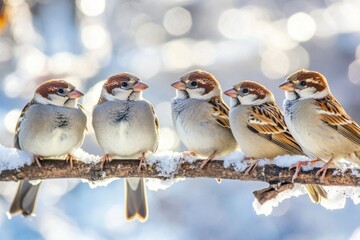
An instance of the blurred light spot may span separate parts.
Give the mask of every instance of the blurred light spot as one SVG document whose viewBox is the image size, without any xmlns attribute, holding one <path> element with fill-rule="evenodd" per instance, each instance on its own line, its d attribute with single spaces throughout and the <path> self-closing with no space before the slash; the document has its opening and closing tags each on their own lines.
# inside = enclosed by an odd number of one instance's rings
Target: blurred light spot
<svg viewBox="0 0 360 240">
<path fill-rule="evenodd" d="M 306 49 L 305 49 L 300 45 L 298 45 L 298 46 L 291 50 L 287 52 L 287 55 L 289 59 L 289 70 L 290 72 L 299 70 L 300 69 L 307 69 L 309 65 L 310 58 L 308 53 Z"/>
<path fill-rule="evenodd" d="M 5 115 L 4 121 L 4 125 L 6 130 L 11 133 L 15 133 L 15 129 L 17 122 L 22 110 L 20 109 L 14 109 L 10 111 Z"/>
<path fill-rule="evenodd" d="M 23 86 L 23 85 L 20 78 L 15 74 L 11 74 L 7 76 L 6 76 L 4 80 L 4 90 L 6 95 L 11 98 L 14 98 L 19 96 L 22 90 Z"/>
<path fill-rule="evenodd" d="M 68 73 L 73 67 L 74 65 L 73 66 L 75 56 L 72 54 L 68 52 L 61 52 L 54 54 L 51 58 L 49 62 L 49 68 L 52 74 L 53 73 L 55 75 L 60 75 Z"/>
<path fill-rule="evenodd" d="M 258 7 L 252 6 L 248 6 L 240 9 L 229 9 L 223 12 L 220 17 L 218 23 L 218 28 L 221 34 L 226 37 L 230 39 L 239 39 L 247 37 L 258 38 L 262 38 L 263 34 L 267 31 L 268 27 L 266 12 L 262 9 Z"/>
<path fill-rule="evenodd" d="M 87 124 L 88 132 L 89 134 L 94 132 L 92 125 L 92 116 L 91 112 L 92 112 L 100 97 L 101 92 L 103 84 L 104 84 L 105 80 L 104 81 L 100 81 L 97 83 L 87 91 L 82 99 L 82 104 L 88 114 L 87 115 L 88 119 L 87 120 Z"/>
<path fill-rule="evenodd" d="M 105 0 L 81 0 L 77 1 L 77 3 L 78 8 L 86 15 L 89 16 L 97 16 L 104 12 L 106 3 Z"/>
<path fill-rule="evenodd" d="M 180 142 L 180 141 L 177 135 L 173 129 L 165 127 L 166 128 L 160 128 L 159 133 L 159 141 L 160 139 L 158 150 L 159 151 L 173 150 L 177 148 Z"/>
<path fill-rule="evenodd" d="M 108 209 L 104 215 L 105 215 L 104 220 L 107 224 L 103 225 L 109 230 L 114 230 L 121 229 L 124 224 L 126 224 L 126 222 L 122 216 L 125 216 L 124 210 L 124 206 L 119 204 L 120 205 L 114 205 L 109 208 Z"/>
<path fill-rule="evenodd" d="M 193 65 L 193 60 L 192 56 L 193 53 L 190 45 L 190 41 L 188 40 L 180 39 L 182 40 L 175 40 L 167 43 L 163 46 L 162 51 L 162 57 L 164 65 L 170 70 L 187 68 Z"/>
<path fill-rule="evenodd" d="M 353 84 L 360 85 L 360 60 L 357 60 L 353 62 L 349 65 L 348 72 L 348 76 L 350 80 Z"/>
<path fill-rule="evenodd" d="M 107 37 L 107 33 L 105 29 L 101 25 L 95 24 L 94 25 L 90 25 L 84 26 L 81 30 L 81 38 L 83 43 L 86 48 L 91 49 L 95 49 L 99 48 L 104 45 Z"/>
<path fill-rule="evenodd" d="M 176 7 L 171 9 L 166 12 L 164 17 L 163 22 L 165 29 L 171 34 L 177 36 L 184 34 L 189 31 L 192 25 L 192 20 L 191 15 L 189 11 L 183 8 L 179 7 Z"/>
<path fill-rule="evenodd" d="M 135 72 L 142 78 L 150 78 L 156 75 L 160 70 L 162 66 L 160 56 L 158 52 L 152 49 L 146 49 L 138 51 L 132 56 L 130 64 L 131 71 Z"/>
<path fill-rule="evenodd" d="M 287 20 L 283 19 L 277 21 L 272 23 L 265 34 L 263 43 L 269 48 L 274 48 L 274 47 L 280 50 L 288 50 L 292 49 L 298 45 L 298 42 L 290 38 L 288 34 L 284 30 L 287 26 Z"/>
<path fill-rule="evenodd" d="M 275 79 L 280 78 L 286 75 L 289 71 L 289 59 L 285 52 L 281 51 L 273 50 L 268 50 L 262 53 L 261 65 L 261 68 L 265 76 L 270 77 L 268 78 Z"/>
<path fill-rule="evenodd" d="M 166 38 L 166 34 L 162 26 L 155 23 L 150 22 L 142 25 L 138 28 L 135 34 L 135 40 L 139 46 L 149 46 L 158 45 L 164 42 Z"/>
<path fill-rule="evenodd" d="M 23 70 L 24 70 L 29 74 L 36 76 L 45 74 L 45 66 L 47 62 L 47 58 L 42 52 L 35 48 L 31 46 L 27 46 L 23 45 L 24 46 L 17 47 L 16 50 L 16 54 L 19 59 L 19 67 Z"/>
<path fill-rule="evenodd" d="M 247 18 L 252 16 L 247 16 L 242 10 L 234 9 L 230 9 L 225 11 L 221 14 L 221 15 L 219 19 L 218 26 L 219 31 L 226 37 L 232 39 L 239 39 L 243 37 L 247 24 L 245 24 Z"/>
<path fill-rule="evenodd" d="M 214 46 L 211 42 L 207 41 L 202 41 L 197 43 L 193 46 L 193 48 L 194 60 L 195 64 L 202 66 L 207 66 L 212 64 L 215 60 L 215 50 Z"/>
<path fill-rule="evenodd" d="M 13 7 L 17 7 L 24 3 L 24 0 L 7 0 L 6 2 L 5 0 L 6 4 L 8 4 Z"/>
<path fill-rule="evenodd" d="M 307 41 L 311 39 L 314 35 L 316 30 L 316 24 L 313 18 L 309 15 L 305 13 L 301 12 L 300 12 L 291 16 L 288 20 L 287 28 L 289 36 L 293 39 L 299 41 Z"/>
<path fill-rule="evenodd" d="M 326 13 L 326 10 L 320 9 L 318 9 L 311 12 L 311 15 L 316 23 L 316 31 L 315 35 L 321 37 L 326 38 L 336 34 L 337 32 L 336 25 L 333 18 Z"/>
<path fill-rule="evenodd" d="M 11 42 L 6 39 L 1 39 L 0 42 L 0 62 L 5 62 L 9 60 L 12 56 L 12 48 L 10 43 Z"/>
<path fill-rule="evenodd" d="M 360 227 L 357 227 L 353 232 L 349 239 L 350 240 L 356 240 L 360 239 Z"/>
</svg>

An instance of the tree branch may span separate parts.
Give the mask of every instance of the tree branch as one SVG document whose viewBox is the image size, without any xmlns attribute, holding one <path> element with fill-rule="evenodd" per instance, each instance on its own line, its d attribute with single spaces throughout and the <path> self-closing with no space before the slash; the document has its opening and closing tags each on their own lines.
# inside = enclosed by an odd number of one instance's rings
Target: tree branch
<svg viewBox="0 0 360 240">
<path fill-rule="evenodd" d="M 165 179 L 169 177 L 160 176 L 155 165 L 143 167 L 142 171 L 138 171 L 139 160 L 113 160 L 105 165 L 102 171 L 99 164 L 87 164 L 77 161 L 71 169 L 70 165 L 64 161 L 50 160 L 41 160 L 42 167 L 41 168 L 34 164 L 30 166 L 25 166 L 17 170 L 5 170 L 0 173 L 0 181 L 10 181 L 64 178 L 78 178 L 87 179 L 91 181 L 103 180 L 107 178 L 114 178 L 137 177 Z M 291 182 L 294 171 L 287 168 L 282 168 L 271 164 L 263 166 L 257 166 L 251 173 L 247 175 L 243 172 L 236 171 L 233 167 L 224 168 L 223 161 L 217 160 L 211 161 L 204 169 L 200 169 L 201 161 L 199 160 L 191 164 L 187 163 L 183 163 L 179 169 L 170 176 L 171 177 L 200 178 L 217 178 L 238 180 L 247 181 L 260 181 L 272 184 L 287 183 Z M 319 169 L 315 169 L 306 172 L 300 171 L 298 178 L 293 182 L 304 184 L 315 184 L 339 186 L 360 186 L 360 178 L 348 170 L 343 173 L 334 174 L 335 169 L 329 169 L 321 184 L 319 177 L 314 174 Z"/>
</svg>

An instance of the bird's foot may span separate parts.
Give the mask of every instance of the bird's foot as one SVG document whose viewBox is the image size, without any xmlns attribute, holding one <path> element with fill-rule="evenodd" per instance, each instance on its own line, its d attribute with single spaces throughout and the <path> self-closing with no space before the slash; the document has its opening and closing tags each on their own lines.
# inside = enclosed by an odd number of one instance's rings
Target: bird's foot
<svg viewBox="0 0 360 240">
<path fill-rule="evenodd" d="M 66 159 L 65 157 L 66 162 L 70 162 L 70 168 L 73 168 L 73 166 L 76 161 L 75 157 L 71 154 L 67 154 Z"/>
<path fill-rule="evenodd" d="M 101 164 L 100 162 L 101 171 L 103 169 L 105 162 L 110 162 L 110 156 L 111 158 L 110 154 L 106 154 L 102 156 L 100 160 Z"/>
<path fill-rule="evenodd" d="M 204 160 L 200 166 L 200 169 L 202 169 L 215 157 L 216 151 L 214 151 L 208 158 Z"/>
<path fill-rule="evenodd" d="M 35 156 L 34 154 L 32 162 L 37 164 L 39 168 L 40 167 L 41 169 L 42 166 L 40 162 L 41 159 L 42 161 L 42 158 L 38 156 Z"/>
<path fill-rule="evenodd" d="M 146 162 L 145 153 L 143 153 L 141 154 L 143 155 L 138 158 L 140 161 L 138 168 L 138 172 L 141 172 L 142 167 L 145 167 L 146 169 Z"/>
<path fill-rule="evenodd" d="M 333 165 L 333 163 L 332 165 L 333 160 L 331 160 L 326 163 L 325 164 L 321 169 L 316 172 L 316 176 L 320 176 L 321 174 L 320 181 L 322 184 L 325 177 L 327 171 L 330 166 Z"/>
<path fill-rule="evenodd" d="M 306 166 L 310 164 L 314 164 L 319 161 L 321 160 L 315 159 L 315 160 L 305 161 L 300 161 L 294 164 L 290 165 L 289 170 L 294 169 L 292 168 L 296 168 L 295 172 L 292 178 L 292 182 L 294 182 L 294 181 L 298 176 L 298 175 L 301 170 L 302 166 Z"/>
</svg>

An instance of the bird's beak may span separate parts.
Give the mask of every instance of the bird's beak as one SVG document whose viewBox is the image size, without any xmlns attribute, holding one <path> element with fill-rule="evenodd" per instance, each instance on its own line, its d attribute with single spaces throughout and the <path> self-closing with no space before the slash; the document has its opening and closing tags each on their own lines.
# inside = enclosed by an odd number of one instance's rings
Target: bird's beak
<svg viewBox="0 0 360 240">
<path fill-rule="evenodd" d="M 82 97 L 84 94 L 81 92 L 75 89 L 73 90 L 70 92 L 69 92 L 67 96 L 68 96 L 68 98 L 72 99 L 76 99 Z"/>
<path fill-rule="evenodd" d="M 294 84 L 291 82 L 287 81 L 285 82 L 278 87 L 281 88 L 281 89 L 286 91 L 293 92 L 295 91 Z"/>
<path fill-rule="evenodd" d="M 186 90 L 186 86 L 185 83 L 179 80 L 179 81 L 173 83 L 170 85 L 178 90 Z"/>
<path fill-rule="evenodd" d="M 229 89 L 224 92 L 224 94 L 230 97 L 236 98 L 238 95 L 236 90 L 232 88 Z"/>
<path fill-rule="evenodd" d="M 149 86 L 144 83 L 140 81 L 138 82 L 133 86 L 133 90 L 136 92 L 140 92 L 143 91 L 148 88 L 148 87 Z"/>
</svg>

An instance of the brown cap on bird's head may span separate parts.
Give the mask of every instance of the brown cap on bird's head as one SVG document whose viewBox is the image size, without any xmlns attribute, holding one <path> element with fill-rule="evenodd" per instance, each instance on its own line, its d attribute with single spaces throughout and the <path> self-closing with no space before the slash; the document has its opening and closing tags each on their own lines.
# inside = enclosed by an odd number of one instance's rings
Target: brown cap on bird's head
<svg viewBox="0 0 360 240">
<path fill-rule="evenodd" d="M 281 89 L 292 92 L 293 91 L 298 88 L 300 89 L 312 87 L 316 89 L 316 92 L 320 92 L 328 88 L 328 84 L 326 78 L 320 73 L 319 72 L 302 69 L 294 73 L 289 76 L 288 77 L 284 83 L 279 86 Z"/>
<path fill-rule="evenodd" d="M 135 75 L 131 73 L 126 72 L 122 72 L 108 78 L 105 82 L 103 86 L 103 87 L 109 94 L 113 94 L 113 90 L 117 88 L 127 89 L 135 91 L 142 91 L 149 87 L 144 83 L 140 81 L 140 78 Z"/>
<path fill-rule="evenodd" d="M 38 87 L 35 92 L 45 98 L 49 98 L 49 95 L 53 94 L 65 97 L 65 96 L 71 99 L 75 99 L 80 97 L 84 94 L 74 88 L 75 87 L 70 83 L 64 80 L 57 79 L 54 79 L 46 81 L 39 86 Z"/>
<path fill-rule="evenodd" d="M 170 85 L 178 90 L 188 91 L 191 96 L 192 94 L 194 98 L 198 98 L 197 97 L 201 98 L 201 96 L 206 95 L 211 92 L 213 92 L 214 96 L 217 96 L 221 94 L 221 90 L 220 85 L 216 78 L 210 73 L 202 70 L 194 70 L 185 74 L 180 77 L 179 81 L 173 83 Z M 200 90 L 202 91 L 197 92 L 195 91 Z"/>
</svg>

